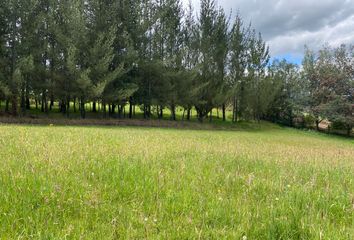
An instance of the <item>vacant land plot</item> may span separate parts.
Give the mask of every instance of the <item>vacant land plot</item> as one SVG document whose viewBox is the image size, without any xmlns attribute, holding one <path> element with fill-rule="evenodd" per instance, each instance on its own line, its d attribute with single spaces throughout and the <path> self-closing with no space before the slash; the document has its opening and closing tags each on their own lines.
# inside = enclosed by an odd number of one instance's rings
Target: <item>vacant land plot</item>
<svg viewBox="0 0 354 240">
<path fill-rule="evenodd" d="M 204 130 L 178 130 L 153 128 L 113 127 L 73 127 L 0 125 L 0 239 L 299 239 L 354 239 L 354 140 L 265 125 L 259 128 L 228 131 Z"/>
</svg>

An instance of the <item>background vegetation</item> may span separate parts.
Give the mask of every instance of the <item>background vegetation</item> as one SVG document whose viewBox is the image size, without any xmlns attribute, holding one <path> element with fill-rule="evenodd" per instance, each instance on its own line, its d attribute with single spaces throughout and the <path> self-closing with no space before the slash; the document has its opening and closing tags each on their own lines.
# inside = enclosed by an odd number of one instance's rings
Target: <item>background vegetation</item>
<svg viewBox="0 0 354 240">
<path fill-rule="evenodd" d="M 5 112 L 14 116 L 27 116 L 32 107 L 46 114 L 57 110 L 68 117 L 78 111 L 83 119 L 87 116 L 87 102 L 93 106 L 89 110 L 103 116 L 126 117 L 133 118 L 136 106 L 142 111 L 144 118 L 163 118 L 168 110 L 170 120 L 176 120 L 176 108 L 183 108 L 183 120 L 189 120 L 191 109 L 196 110 L 199 121 L 212 116 L 212 109 L 220 109 L 220 115 L 226 120 L 227 111 L 231 112 L 231 121 L 254 119 L 265 119 L 289 125 L 300 125 L 319 126 L 323 120 L 329 121 L 334 127 L 344 129 L 349 135 L 353 126 L 353 61 L 354 46 L 344 46 L 334 49 L 325 47 L 317 53 L 307 50 L 301 67 L 282 61 L 270 62 L 269 50 L 261 35 L 239 17 L 231 18 L 211 0 L 203 0 L 197 17 L 191 6 L 184 8 L 180 0 L 27 0 L 2 0 L 0 4 L 0 100 L 4 101 L 0 107 Z"/>
</svg>

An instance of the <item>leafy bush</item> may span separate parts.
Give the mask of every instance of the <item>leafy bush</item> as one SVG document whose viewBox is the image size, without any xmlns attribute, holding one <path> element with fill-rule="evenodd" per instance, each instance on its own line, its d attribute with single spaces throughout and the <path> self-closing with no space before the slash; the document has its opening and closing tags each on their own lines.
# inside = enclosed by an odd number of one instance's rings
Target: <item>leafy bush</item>
<svg viewBox="0 0 354 240">
<path fill-rule="evenodd" d="M 347 126 L 344 122 L 340 121 L 335 121 L 331 123 L 331 129 L 336 130 L 347 130 Z"/>
<path fill-rule="evenodd" d="M 309 127 L 310 128 L 314 126 L 316 120 L 312 115 L 306 114 L 308 115 L 304 115 L 303 119 L 304 121 L 304 125 L 305 127 Z"/>
</svg>

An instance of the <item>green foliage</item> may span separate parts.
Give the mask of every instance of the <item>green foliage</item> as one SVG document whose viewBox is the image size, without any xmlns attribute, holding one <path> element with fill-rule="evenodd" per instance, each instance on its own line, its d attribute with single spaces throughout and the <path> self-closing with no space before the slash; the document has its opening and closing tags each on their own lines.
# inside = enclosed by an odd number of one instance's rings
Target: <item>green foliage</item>
<svg viewBox="0 0 354 240">
<path fill-rule="evenodd" d="M 346 124 L 342 121 L 333 121 L 331 124 L 331 128 L 335 130 L 346 130 L 347 128 Z"/>
<path fill-rule="evenodd" d="M 353 73 L 353 46 L 343 46 L 333 49 L 326 47 L 319 51 L 318 56 L 308 50 L 304 62 L 304 74 L 309 83 L 309 87 L 310 97 L 309 101 L 310 111 L 317 119 L 317 125 L 324 119 L 335 122 L 342 122 L 346 124 L 348 132 L 350 135 L 354 120 L 354 111 L 353 106 L 354 102 Z"/>
<path fill-rule="evenodd" d="M 114 115 L 114 109 L 118 106 L 121 112 L 125 104 L 137 105 L 144 109 L 144 117 L 150 118 L 152 109 L 158 109 L 160 119 L 165 108 L 170 109 L 171 119 L 175 119 L 175 109 L 182 106 L 189 116 L 192 108 L 196 109 L 200 122 L 209 116 L 212 121 L 212 110 L 222 108 L 223 120 L 227 119 L 226 112 L 232 109 L 232 121 L 266 119 L 293 126 L 293 120 L 305 114 L 314 115 L 317 127 L 321 121 L 344 121 L 349 129 L 352 125 L 353 84 L 353 46 L 342 46 L 335 49 L 325 47 L 317 53 L 307 50 L 303 63 L 303 69 L 283 61 L 270 63 L 269 46 L 250 24 L 246 26 L 239 14 L 234 18 L 226 16 L 224 9 L 220 8 L 214 0 L 202 0 L 198 17 L 190 4 L 186 10 L 181 0 L 121 0 L 117 1 L 87 0 L 31 0 L 27 1 L 5 0 L 0 3 L 0 84 L 1 98 L 11 102 L 13 115 L 17 115 L 17 107 L 21 106 L 23 116 L 33 103 L 41 103 L 41 111 L 49 114 L 55 103 L 59 103 L 61 112 L 69 116 L 69 112 L 76 112 L 77 101 L 84 118 L 86 103 L 93 103 L 93 112 L 97 112 L 96 105 L 103 106 L 100 110 L 106 115 L 107 106 L 111 111 L 110 116 Z M 133 105 L 129 114 L 132 118 Z"/>
<path fill-rule="evenodd" d="M 304 118 L 304 123 L 305 127 L 312 128 L 313 128 L 314 124 L 315 126 L 316 119 L 313 115 L 307 114 L 305 116 L 304 114 L 303 120 Z"/>
<path fill-rule="evenodd" d="M 12 62 L 11 69 L 3 76 L 10 79 L 4 81 L 3 85 L 9 85 L 15 100 L 20 92 L 29 101 L 29 97 L 42 100 L 42 111 L 48 112 L 47 102 L 50 98 L 50 109 L 56 100 L 62 105 L 61 112 L 69 114 L 70 103 L 79 100 L 83 106 L 89 101 L 99 101 L 111 105 L 124 105 L 127 101 L 146 106 L 146 116 L 150 115 L 151 105 L 157 105 L 162 109 L 167 107 L 173 110 L 178 104 L 190 110 L 194 105 L 198 110 L 201 121 L 214 108 L 227 103 L 232 95 L 234 87 L 230 88 L 228 72 L 229 66 L 228 58 L 229 52 L 229 22 L 223 10 L 212 0 L 202 0 L 200 18 L 196 20 L 191 6 L 186 16 L 181 1 L 164 0 L 160 1 L 132 1 L 128 0 L 112 1 L 89 0 L 59 1 L 54 0 L 22 2 L 10 1 L 2 3 L 4 7 L 1 13 L 12 17 L 7 17 L 1 32 L 2 37 L 7 30 L 9 39 L 1 39 L 1 67 L 7 62 Z M 19 66 L 21 59 L 25 59 L 30 55 L 33 59 L 33 67 L 28 69 Z M 244 53 L 250 49 L 245 41 L 235 38 L 233 44 L 241 47 Z M 6 46 L 6 40 L 12 44 Z M 13 80 L 7 76 L 16 76 Z M 241 38 L 246 39 L 243 32 Z"/>
</svg>

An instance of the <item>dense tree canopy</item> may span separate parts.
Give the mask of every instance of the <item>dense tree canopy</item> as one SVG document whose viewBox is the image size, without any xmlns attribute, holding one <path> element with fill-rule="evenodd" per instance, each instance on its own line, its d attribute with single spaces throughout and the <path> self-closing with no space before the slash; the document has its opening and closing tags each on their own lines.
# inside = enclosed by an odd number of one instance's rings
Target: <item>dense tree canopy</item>
<svg viewBox="0 0 354 240">
<path fill-rule="evenodd" d="M 325 119 L 334 122 L 340 122 L 349 132 L 353 126 L 354 51 L 352 46 L 344 46 L 334 49 L 325 46 L 318 54 L 307 49 L 302 67 L 282 61 L 270 62 L 269 50 L 261 34 L 256 32 L 251 25 L 245 24 L 239 14 L 234 18 L 229 17 L 213 0 L 201 0 L 200 12 L 197 17 L 191 6 L 184 8 L 180 0 L 11 0 L 3 0 L 0 4 L 0 98 L 5 104 L 5 111 L 13 115 L 26 115 L 29 109 L 34 106 L 46 114 L 57 109 L 69 117 L 72 112 L 79 111 L 82 118 L 86 117 L 86 103 L 92 104 L 92 112 L 102 112 L 106 116 L 123 116 L 124 106 L 129 105 L 129 115 L 132 119 L 135 106 L 140 107 L 146 119 L 154 115 L 162 119 L 165 109 L 169 109 L 172 120 L 176 120 L 176 107 L 183 108 L 188 120 L 192 109 L 196 109 L 198 119 L 202 121 L 209 116 L 211 121 L 213 109 L 222 109 L 224 121 L 228 109 L 232 111 L 232 119 L 235 123 L 240 119 L 267 119 L 292 125 L 300 117 L 312 116 L 317 126 Z"/>
</svg>

